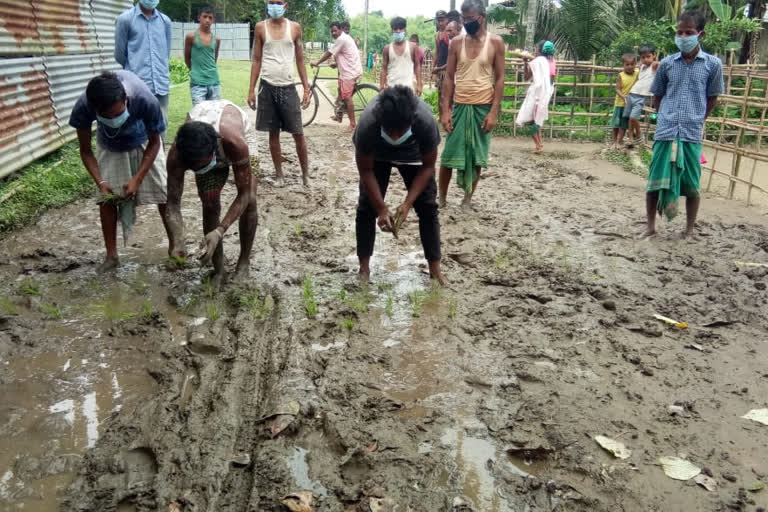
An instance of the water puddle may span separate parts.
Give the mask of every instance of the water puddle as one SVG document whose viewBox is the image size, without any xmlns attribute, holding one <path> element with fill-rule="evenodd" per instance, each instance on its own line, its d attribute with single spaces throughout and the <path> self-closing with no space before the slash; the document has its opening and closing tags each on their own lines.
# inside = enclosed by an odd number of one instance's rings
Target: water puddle
<svg viewBox="0 0 768 512">
<path fill-rule="evenodd" d="M 327 496 L 328 492 L 326 488 L 320 483 L 310 478 L 309 471 L 309 466 L 307 460 L 308 450 L 300 447 L 295 447 L 293 455 L 286 459 L 288 469 L 295 481 L 297 488 L 305 490 L 312 490 L 315 495 L 320 496 Z"/>
</svg>

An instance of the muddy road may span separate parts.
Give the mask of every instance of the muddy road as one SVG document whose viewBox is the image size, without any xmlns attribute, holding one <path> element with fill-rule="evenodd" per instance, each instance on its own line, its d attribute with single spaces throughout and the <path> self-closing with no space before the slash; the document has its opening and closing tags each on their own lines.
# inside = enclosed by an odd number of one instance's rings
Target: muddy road
<svg viewBox="0 0 768 512">
<path fill-rule="evenodd" d="M 1 300 L 0 334 L 0 510 L 244 512 L 289 510 L 280 500 L 299 491 L 310 491 L 317 511 L 608 511 L 757 510 L 768 506 L 768 490 L 756 491 L 760 480 L 768 485 L 768 426 L 742 418 L 749 410 L 768 408 L 768 268 L 739 266 L 733 262 L 768 263 L 768 220 L 763 209 L 706 197 L 699 234 L 694 240 L 677 241 L 681 218 L 650 241 L 633 240 L 643 228 L 643 181 L 596 158 L 594 146 L 550 143 L 542 156 L 533 156 L 526 141 L 495 140 L 491 166 L 481 182 L 474 213 L 461 212 L 455 186 L 441 218 L 447 289 L 432 289 L 422 257 L 415 214 L 408 219 L 398 242 L 386 233 L 377 237 L 371 286 L 363 288 L 357 283 L 354 232 L 357 177 L 350 140 L 338 126 L 317 125 L 308 130 L 314 181 L 309 191 L 301 186 L 295 161 L 287 164 L 287 187 L 275 189 L 263 136 L 252 141 L 261 159 L 260 218 L 250 280 L 213 292 L 200 269 L 166 270 L 166 241 L 155 211 L 142 210 L 131 247 L 121 249 L 123 265 L 115 277 L 99 277 L 93 272 L 103 253 L 94 198 L 47 214 L 37 224 L 0 241 Z M 667 477 L 657 459 L 666 456 L 683 457 L 717 482 L 713 489 Z M 189 180 L 183 205 L 189 246 L 198 244 L 200 208 Z M 594 441 L 599 434 L 620 442 L 632 453 L 617 459 Z M 228 261 L 233 265 L 238 251 L 236 224 L 224 240 Z M 388 203 L 395 206 L 405 194 L 399 176 L 394 175 Z M 687 330 L 669 326 L 653 318 L 657 313 L 688 324 Z"/>
</svg>

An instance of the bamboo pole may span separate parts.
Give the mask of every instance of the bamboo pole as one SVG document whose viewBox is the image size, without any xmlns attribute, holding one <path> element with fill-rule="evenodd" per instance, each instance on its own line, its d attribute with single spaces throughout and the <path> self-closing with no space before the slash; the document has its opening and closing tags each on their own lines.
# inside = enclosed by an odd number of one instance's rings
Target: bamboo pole
<svg viewBox="0 0 768 512">
<path fill-rule="evenodd" d="M 592 113 L 594 93 L 594 88 L 590 86 L 589 91 L 590 91 L 589 102 L 588 113 Z M 592 66 L 591 65 L 590 82 L 594 83 L 595 79 L 595 73 L 594 69 L 595 63 L 595 56 L 593 55 L 591 60 Z M 589 138 L 591 134 L 591 123 L 592 117 L 588 115 L 587 120 L 587 137 Z"/>
<path fill-rule="evenodd" d="M 732 174 L 735 178 L 739 176 L 742 159 L 742 155 L 739 153 L 735 153 L 735 157 L 733 161 Z M 748 96 L 745 92 L 741 118 L 742 123 L 745 123 L 748 113 Z M 735 143 L 735 147 L 741 149 L 742 139 L 744 132 L 744 128 L 743 126 L 739 128 Z M 734 195 L 736 182 L 731 181 L 729 185 L 729 191 L 728 195 L 729 199 L 732 199 Z M 752 77 L 748 75 L 746 85 L 746 90 L 748 91 L 751 85 Z"/>
</svg>

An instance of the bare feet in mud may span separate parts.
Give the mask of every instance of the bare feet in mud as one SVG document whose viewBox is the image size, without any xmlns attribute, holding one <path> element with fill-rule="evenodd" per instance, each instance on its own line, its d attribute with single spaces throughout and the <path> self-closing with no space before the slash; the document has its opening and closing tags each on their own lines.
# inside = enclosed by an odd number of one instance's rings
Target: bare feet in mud
<svg viewBox="0 0 768 512">
<path fill-rule="evenodd" d="M 439 261 L 432 262 L 428 261 L 429 272 L 431 280 L 438 283 L 442 287 L 446 287 L 450 284 L 442 273 L 440 263 Z"/>
<path fill-rule="evenodd" d="M 645 240 L 654 237 L 658 233 L 654 230 L 645 230 L 638 238 L 638 240 Z"/>
<path fill-rule="evenodd" d="M 284 179 L 283 175 L 277 175 L 275 178 L 275 186 L 278 187 L 284 187 L 285 185 Z"/>
<path fill-rule="evenodd" d="M 104 262 L 99 265 L 96 269 L 96 274 L 103 274 L 110 271 L 114 270 L 119 267 L 119 258 L 106 258 Z"/>
<path fill-rule="evenodd" d="M 243 262 L 245 263 L 238 262 L 235 270 L 234 277 L 235 281 L 240 282 L 243 280 L 248 278 L 250 274 L 250 261 Z"/>
<path fill-rule="evenodd" d="M 359 279 L 362 285 L 363 284 L 368 284 L 370 281 L 370 269 L 368 268 L 364 269 L 360 267 L 359 274 Z"/>
<path fill-rule="evenodd" d="M 304 187 L 308 187 L 310 186 L 310 182 L 308 174 L 303 174 L 302 177 L 302 182 Z"/>
<path fill-rule="evenodd" d="M 446 198 L 442 197 L 440 197 L 438 201 L 438 206 L 441 210 L 442 209 L 447 207 L 447 202 Z"/>
<path fill-rule="evenodd" d="M 461 206 L 462 211 L 467 212 L 471 212 L 473 209 L 471 198 L 467 197 L 464 197 L 466 198 L 462 201 Z"/>
<path fill-rule="evenodd" d="M 213 271 L 208 277 L 210 283 L 211 289 L 215 292 L 219 292 L 226 278 L 226 272 L 222 271 L 218 272 Z"/>
</svg>

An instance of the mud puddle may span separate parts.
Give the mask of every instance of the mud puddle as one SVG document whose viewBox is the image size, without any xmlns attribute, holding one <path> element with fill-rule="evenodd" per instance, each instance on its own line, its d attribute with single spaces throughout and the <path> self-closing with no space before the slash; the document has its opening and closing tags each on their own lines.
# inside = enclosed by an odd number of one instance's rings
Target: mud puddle
<svg viewBox="0 0 768 512">
<path fill-rule="evenodd" d="M 299 490 L 312 491 L 315 511 L 367 511 L 385 505 L 402 510 L 601 510 L 755 510 L 766 505 L 763 493 L 749 493 L 744 487 L 767 478 L 762 426 L 739 418 L 750 409 L 763 407 L 768 385 L 762 363 L 768 355 L 767 270 L 737 267 L 733 261 L 766 262 L 768 230 L 760 218 L 750 225 L 711 213 L 703 217 L 698 239 L 680 244 L 672 235 L 681 226 L 664 224 L 658 239 L 637 243 L 631 236 L 643 221 L 642 195 L 629 185 L 606 184 L 594 177 L 602 164 L 585 151 L 568 163 L 529 154 L 501 139 L 494 141 L 493 165 L 480 184 L 475 212 L 462 212 L 454 185 L 441 217 L 444 268 L 452 286 L 438 291 L 431 286 L 420 247 L 416 214 L 409 217 L 400 239 L 378 234 L 369 287 L 357 283 L 354 226 L 358 184 L 349 137 L 336 128 L 312 127 L 308 130 L 314 187 L 303 190 L 295 163 L 286 164 L 288 187 L 277 189 L 270 184 L 271 164 L 264 165 L 259 195 L 260 218 L 249 281 L 229 283 L 220 293 L 208 288 L 201 268 L 166 271 L 164 237 L 155 212 L 142 211 L 131 248 L 121 249 L 126 264 L 115 279 L 102 283 L 92 272 L 102 253 L 93 204 L 77 203 L 0 243 L 8 303 L 18 311 L 2 315 L 0 391 L 13 398 L 0 427 L 0 498 L 3 506 L 38 510 L 209 511 L 283 510 L 280 499 Z M 683 456 L 712 473 L 719 485 L 714 492 L 666 477 L 656 461 L 670 455 Z M 189 245 L 198 242 L 200 214 L 195 194 L 186 194 L 183 204 Z M 593 441 L 596 434 L 622 441 L 633 453 L 627 461 L 614 458 Z M 392 208 L 403 199 L 402 181 L 394 172 L 387 200 Z M 236 228 L 224 238 L 230 268 L 238 254 Z M 653 319 L 656 312 L 689 323 L 688 330 L 669 327 Z M 252 141 L 262 162 L 270 162 L 263 136 Z M 685 415 L 669 415 L 671 404 L 684 408 Z M 235 189 L 227 186 L 222 200 L 228 205 Z"/>
</svg>

